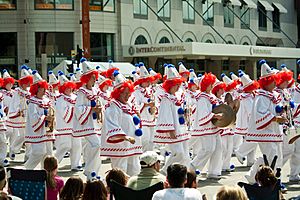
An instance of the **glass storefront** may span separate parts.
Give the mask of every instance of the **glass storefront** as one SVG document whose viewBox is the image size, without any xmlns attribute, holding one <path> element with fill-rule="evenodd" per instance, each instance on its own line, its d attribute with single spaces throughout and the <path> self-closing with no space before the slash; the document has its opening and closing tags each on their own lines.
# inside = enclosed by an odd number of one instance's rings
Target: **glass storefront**
<svg viewBox="0 0 300 200">
<path fill-rule="evenodd" d="M 0 0 L 0 10 L 15 10 L 17 5 L 16 2 L 16 0 Z"/>
<path fill-rule="evenodd" d="M 90 11 L 98 11 L 111 12 L 115 12 L 115 0 L 89 0 L 90 7 Z"/>
<path fill-rule="evenodd" d="M 74 8 L 74 0 L 35 0 L 35 9 L 48 10 L 73 10 Z"/>
<path fill-rule="evenodd" d="M 0 49 L 0 60 L 1 72 L 2 70 L 3 69 L 7 69 L 11 75 L 12 76 L 16 78 L 18 77 L 17 57 L 17 33 L 15 32 L 10 32 L 6 33 L 0 33 L 1 48 Z"/>
<path fill-rule="evenodd" d="M 96 62 L 106 62 L 109 60 L 114 60 L 114 34 L 108 33 L 90 33 L 90 45 L 91 59 Z"/>
</svg>

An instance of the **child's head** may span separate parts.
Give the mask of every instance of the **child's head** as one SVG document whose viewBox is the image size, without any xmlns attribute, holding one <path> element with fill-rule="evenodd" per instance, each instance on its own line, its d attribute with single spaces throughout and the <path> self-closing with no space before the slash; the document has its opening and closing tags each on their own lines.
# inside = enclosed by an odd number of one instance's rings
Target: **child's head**
<svg viewBox="0 0 300 200">
<path fill-rule="evenodd" d="M 95 181 L 90 181 L 86 184 L 82 199 L 83 200 L 107 200 L 107 191 L 104 185 L 101 181 L 97 180 L 93 180 Z"/>
<path fill-rule="evenodd" d="M 197 179 L 196 181 L 197 176 L 195 172 L 193 171 L 188 171 L 187 174 L 187 180 L 185 184 L 185 187 L 188 188 L 197 188 Z"/>
<path fill-rule="evenodd" d="M 240 187 L 235 186 L 223 186 L 218 192 L 216 196 L 216 200 L 248 200 L 247 196 L 246 195 Z"/>
<path fill-rule="evenodd" d="M 271 167 L 263 165 L 263 166 L 260 167 L 256 174 L 255 178 L 257 183 L 263 187 L 272 187 L 277 183 L 277 179 L 274 172 Z"/>
<path fill-rule="evenodd" d="M 68 179 L 62 190 L 60 194 L 60 199 L 63 200 L 76 200 L 80 199 L 83 193 L 84 185 L 82 179 L 78 176 L 73 176 Z"/>
<path fill-rule="evenodd" d="M 6 172 L 4 167 L 0 165 L 0 190 L 1 190 L 5 187 L 6 183 Z"/>
<path fill-rule="evenodd" d="M 106 182 L 108 190 L 110 185 L 111 180 L 113 180 L 120 184 L 124 186 L 126 186 L 128 179 L 127 175 L 120 169 L 116 168 L 114 168 L 106 172 L 107 173 L 106 178 Z"/>
<path fill-rule="evenodd" d="M 46 156 L 46 158 L 44 160 L 44 169 L 46 170 L 47 174 L 47 187 L 53 188 L 57 188 L 56 187 L 55 177 L 57 173 L 58 163 L 57 159 L 53 156 Z"/>
</svg>

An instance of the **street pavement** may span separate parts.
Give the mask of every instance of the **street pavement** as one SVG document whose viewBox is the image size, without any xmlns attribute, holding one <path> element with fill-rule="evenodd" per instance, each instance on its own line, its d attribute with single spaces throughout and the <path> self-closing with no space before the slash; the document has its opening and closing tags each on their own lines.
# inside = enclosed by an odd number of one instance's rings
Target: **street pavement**
<svg viewBox="0 0 300 200">
<path fill-rule="evenodd" d="M 206 194 L 209 200 L 213 200 L 215 195 L 220 188 L 224 185 L 229 185 L 233 186 L 238 184 L 237 183 L 241 181 L 243 182 L 247 182 L 244 176 L 250 167 L 242 166 L 234 156 L 231 160 L 233 165 L 234 164 L 236 168 L 234 172 L 223 174 L 221 180 L 217 181 L 207 180 L 205 176 L 199 175 L 197 179 L 198 179 L 198 188 L 202 194 Z M 289 166 L 288 162 L 282 169 L 282 182 L 287 186 L 288 190 L 287 194 L 283 195 L 287 199 L 293 199 L 296 197 L 300 197 L 300 183 L 288 183 Z M 62 162 L 59 166 L 58 175 L 62 177 L 66 181 L 70 177 L 74 175 L 79 176 L 84 180 L 86 179 L 82 172 L 74 172 L 70 171 L 70 162 L 69 158 L 64 158 Z M 106 172 L 111 169 L 111 165 L 109 159 L 105 158 L 102 158 L 102 165 L 100 175 L 101 179 L 105 179 Z M 16 155 L 15 161 L 11 161 L 11 167 L 23 168 L 24 153 Z M 259 151 L 257 151 L 257 155 L 259 155 Z M 204 168 L 203 172 L 206 170 Z"/>
</svg>

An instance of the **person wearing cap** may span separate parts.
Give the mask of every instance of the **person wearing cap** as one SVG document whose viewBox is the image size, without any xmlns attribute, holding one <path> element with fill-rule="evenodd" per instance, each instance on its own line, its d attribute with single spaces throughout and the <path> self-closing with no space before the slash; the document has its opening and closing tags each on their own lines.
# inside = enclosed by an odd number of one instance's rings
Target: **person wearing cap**
<svg viewBox="0 0 300 200">
<path fill-rule="evenodd" d="M 216 81 L 216 76 L 210 73 L 206 73 L 203 77 L 200 82 L 201 93 L 196 97 L 197 102 L 196 107 L 196 117 L 197 121 L 194 123 L 192 136 L 196 138 L 198 143 L 200 147 L 199 150 L 194 158 L 191 163 L 191 170 L 198 170 L 202 171 L 207 162 L 210 160 L 208 168 L 208 178 L 213 179 L 220 179 L 221 172 L 222 166 L 222 145 L 220 133 L 223 131 L 210 122 L 214 118 L 219 119 L 223 116 L 220 114 L 214 114 L 212 111 L 213 107 L 218 103 L 216 98 L 211 92 Z"/>
<path fill-rule="evenodd" d="M 104 156 L 109 157 L 111 161 L 112 168 L 117 168 L 121 169 L 130 176 L 136 175 L 139 173 L 140 169 L 139 157 L 142 153 L 142 146 L 141 139 L 142 131 L 140 128 L 140 120 L 133 109 L 129 99 L 134 90 L 134 86 L 132 82 L 128 80 L 121 74 L 117 70 L 114 73 L 115 78 L 113 92 L 112 90 L 111 97 L 112 99 L 109 105 L 105 110 L 104 117 L 101 140 L 102 144 L 101 151 L 101 155 Z"/>
<path fill-rule="evenodd" d="M 72 136 L 78 138 L 83 138 L 87 141 L 83 151 L 83 155 L 85 162 L 85 166 L 84 173 L 87 177 L 87 180 L 91 180 L 95 174 L 99 174 L 101 165 L 100 152 L 100 147 L 101 143 L 100 139 L 101 133 L 98 128 L 97 121 L 97 116 L 101 111 L 101 106 L 97 102 L 97 90 L 94 86 L 99 75 L 97 71 L 92 68 L 85 58 L 81 58 L 83 73 L 80 79 L 83 85 L 78 91 L 74 109 L 75 118 L 73 121 L 73 129 Z"/>
<path fill-rule="evenodd" d="M 167 180 L 169 184 L 170 187 L 162 190 L 156 191 L 153 195 L 152 200 L 202 200 L 202 195 L 200 191 L 194 188 L 185 188 L 184 186 L 187 180 L 187 167 L 183 165 L 174 163 L 174 164 L 170 165 L 167 170 Z"/>
<path fill-rule="evenodd" d="M 159 173 L 160 167 L 160 162 L 163 158 L 164 157 L 158 155 L 156 152 L 152 151 L 145 151 L 140 157 L 141 172 L 138 175 L 130 177 L 127 183 L 127 187 L 128 187 L 135 190 L 141 190 L 149 187 L 156 184 L 157 183 L 161 182 L 165 183 L 166 179 L 167 178 L 163 175 Z"/>
<path fill-rule="evenodd" d="M 136 106 L 139 111 L 141 119 L 142 128 L 143 134 L 141 137 L 142 141 L 143 151 L 152 151 L 153 149 L 153 139 L 154 135 L 155 119 L 156 109 L 155 104 L 155 100 L 153 92 L 150 87 L 151 82 L 151 78 L 149 73 L 144 65 L 140 67 L 140 75 L 136 81 L 134 82 L 137 86 L 134 91 L 132 95 L 135 97 Z"/>
<path fill-rule="evenodd" d="M 18 153 L 23 145 L 25 140 L 25 127 L 26 121 L 27 105 L 27 101 L 30 97 L 29 88 L 33 81 L 32 75 L 28 72 L 28 68 L 26 65 L 22 65 L 24 66 L 21 66 L 21 76 L 19 80 L 18 81 L 19 87 L 15 88 L 13 94 L 13 96 L 10 103 L 7 122 L 7 126 L 13 129 L 14 134 L 17 136 L 14 141 L 12 145 L 13 147 L 13 151 L 11 155 L 10 153 L 10 157 L 13 161 L 15 158 L 15 153 Z M 26 145 L 25 161 L 28 157 L 29 149 L 29 145 Z"/>
<path fill-rule="evenodd" d="M 235 132 L 235 139 L 240 141 L 236 142 L 239 144 L 237 149 L 235 152 L 235 154 L 238 160 L 242 165 L 246 156 L 247 158 L 247 166 L 251 167 L 255 161 L 255 155 L 257 147 L 257 143 L 244 141 L 244 138 L 248 132 L 249 126 L 250 117 L 256 90 L 260 87 L 257 81 L 251 80 L 251 79 L 247 74 L 241 73 L 239 75 L 241 80 L 242 86 L 242 92 L 240 95 L 240 105 L 236 118 L 236 124 L 234 132 Z"/>
<path fill-rule="evenodd" d="M 78 171 L 82 169 L 81 162 L 81 139 L 79 138 L 72 137 L 73 128 L 73 124 L 75 119 L 74 114 L 74 109 L 75 105 L 76 97 L 72 92 L 76 87 L 75 83 L 69 81 L 63 73 L 63 72 L 59 71 L 58 78 L 60 84 L 59 89 L 60 94 L 57 98 L 55 106 L 56 129 L 57 131 L 55 135 L 56 139 L 55 142 L 56 152 L 55 156 L 60 164 L 61 162 L 67 152 L 70 152 L 71 169 L 74 171 Z"/>
<path fill-rule="evenodd" d="M 16 200 L 21 200 L 21 198 L 11 195 L 4 191 L 5 189 L 5 187 L 7 183 L 7 178 L 6 171 L 4 167 L 0 165 L 0 195 L 1 199 L 5 199 L 7 198 L 3 198 L 3 197 L 7 197 L 8 198 L 6 199 Z"/>
<path fill-rule="evenodd" d="M 12 88 L 15 82 L 15 80 L 14 78 L 10 76 L 9 72 L 5 69 L 3 71 L 3 80 L 2 89 L 0 90 L 0 94 L 1 92 L 3 96 L 3 105 L 4 115 L 4 119 L 6 126 L 7 129 L 5 133 L 6 135 L 6 140 L 9 141 L 10 146 L 9 147 L 9 154 L 10 158 L 13 158 L 14 151 L 13 144 L 16 139 L 18 134 L 14 132 L 13 128 L 7 126 L 8 114 L 10 110 L 10 105 L 12 101 L 12 96 L 13 98 L 14 91 Z M 8 160 L 5 160 L 6 164 L 4 165 L 9 165 L 9 164 Z"/>
<path fill-rule="evenodd" d="M 187 167 L 190 163 L 188 142 L 190 135 L 187 131 L 184 115 L 184 96 L 180 97 L 176 94 L 181 86 L 183 79 L 179 74 L 174 65 L 168 65 L 167 77 L 162 86 L 164 88 L 165 92 L 162 97 L 159 109 L 156 127 L 156 131 L 154 137 L 154 143 L 161 144 L 166 144 L 168 149 L 170 149 L 171 153 L 170 157 L 167 160 L 162 170 L 163 173 L 166 173 L 168 166 L 175 162 L 179 162 L 185 164 Z"/>
<path fill-rule="evenodd" d="M 33 83 L 30 87 L 30 91 L 31 97 L 28 101 L 28 108 L 26 118 L 25 139 L 25 143 L 30 143 L 30 151 L 28 159 L 24 165 L 26 169 L 34 169 L 38 164 L 42 162 L 44 157 L 48 155 L 52 155 L 52 142 L 54 141 L 54 137 L 53 133 L 46 131 L 46 127 L 49 123 L 53 121 L 53 116 L 49 115 L 49 111 L 51 104 L 50 100 L 44 96 L 48 86 L 47 81 L 43 80 L 36 70 L 32 71 L 33 77 Z"/>
<path fill-rule="evenodd" d="M 273 160 L 274 156 L 278 156 L 275 168 L 281 168 L 282 164 L 282 151 L 281 147 L 283 139 L 282 133 L 280 130 L 279 124 L 284 123 L 288 120 L 281 116 L 277 116 L 277 112 L 280 112 L 281 108 L 278 104 L 280 100 L 273 91 L 276 86 L 276 75 L 274 71 L 268 65 L 265 60 L 261 60 L 259 63 L 261 66 L 261 76 L 258 81 L 261 89 L 257 90 L 254 100 L 249 122 L 248 132 L 246 135 L 246 141 L 253 142 L 257 142 L 261 151 L 261 153 L 266 155 L 268 161 L 270 162 Z M 255 162 L 248 173 L 245 176 L 249 183 L 255 183 L 255 175 L 257 171 L 260 164 L 263 164 L 263 160 L 261 156 Z"/>
</svg>

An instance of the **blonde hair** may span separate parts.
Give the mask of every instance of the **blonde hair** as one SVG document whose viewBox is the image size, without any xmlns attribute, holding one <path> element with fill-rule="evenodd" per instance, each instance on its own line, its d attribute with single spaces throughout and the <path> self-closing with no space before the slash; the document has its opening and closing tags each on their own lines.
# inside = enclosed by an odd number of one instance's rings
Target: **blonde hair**
<svg viewBox="0 0 300 200">
<path fill-rule="evenodd" d="M 56 188 L 55 174 L 52 172 L 57 169 L 58 165 L 58 163 L 57 159 L 53 156 L 46 156 L 44 160 L 44 169 L 46 170 L 47 174 L 47 180 L 46 178 L 47 187 L 54 189 Z"/>
<path fill-rule="evenodd" d="M 223 186 L 218 192 L 216 196 L 216 200 L 248 200 L 247 196 L 246 195 L 243 190 L 239 187 L 233 186 Z"/>
</svg>

